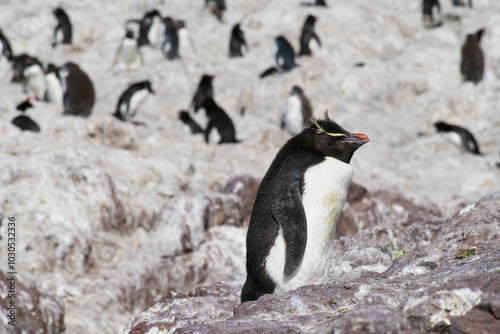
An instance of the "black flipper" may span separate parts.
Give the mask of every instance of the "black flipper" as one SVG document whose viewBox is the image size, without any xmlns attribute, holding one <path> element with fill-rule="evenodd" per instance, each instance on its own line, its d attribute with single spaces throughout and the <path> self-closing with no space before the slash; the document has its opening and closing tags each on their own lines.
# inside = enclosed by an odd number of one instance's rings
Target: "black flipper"
<svg viewBox="0 0 500 334">
<path fill-rule="evenodd" d="M 282 229 L 286 248 L 286 257 L 284 271 L 284 275 L 289 275 L 300 265 L 305 251 L 307 240 L 307 222 L 305 212 L 301 201 L 300 186 L 300 182 L 297 180 L 290 185 L 287 192 L 282 194 L 272 206 L 272 216 Z"/>
</svg>

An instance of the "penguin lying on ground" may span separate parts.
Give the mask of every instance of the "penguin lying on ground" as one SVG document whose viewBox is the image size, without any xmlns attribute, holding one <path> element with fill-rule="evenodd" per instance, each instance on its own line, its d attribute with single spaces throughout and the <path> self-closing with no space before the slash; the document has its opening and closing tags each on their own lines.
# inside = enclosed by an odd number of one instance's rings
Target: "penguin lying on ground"
<svg viewBox="0 0 500 334">
<path fill-rule="evenodd" d="M 205 131 L 205 143 L 215 142 L 213 138 L 214 133 L 210 133 L 216 129 L 220 138 L 217 144 L 228 143 L 237 143 L 240 141 L 236 139 L 236 132 L 232 121 L 225 111 L 216 104 L 212 98 L 208 97 L 201 103 L 201 107 L 204 108 L 208 119 L 208 122 Z"/>
<path fill-rule="evenodd" d="M 82 71 L 78 65 L 72 62 L 68 62 L 60 68 L 59 73 L 62 83 L 64 93 L 63 98 L 63 102 L 65 110 L 63 115 L 72 115 L 86 117 L 90 116 L 95 100 L 95 93 L 92 81 L 84 71 Z"/>
<path fill-rule="evenodd" d="M 454 143 L 458 146 L 464 151 L 477 155 L 481 155 L 478 145 L 472 133 L 466 129 L 462 127 L 445 123 L 446 122 L 438 122 L 434 124 L 437 131 L 443 133 L 447 133 L 449 134 L 448 138 Z"/>
<path fill-rule="evenodd" d="M 18 127 L 19 128 L 23 131 L 25 131 L 40 132 L 40 128 L 36 122 L 34 121 L 29 117 L 25 115 L 19 115 L 12 120 L 12 124 Z"/>
<path fill-rule="evenodd" d="M 259 77 L 263 78 L 277 72 L 287 72 L 298 66 L 295 62 L 295 53 L 293 48 L 286 38 L 281 35 L 277 37 L 276 36 L 275 41 L 276 51 L 274 55 L 276 67 L 271 67 L 262 72 Z"/>
<path fill-rule="evenodd" d="M 464 81 L 471 81 L 477 83 L 483 79 L 485 63 L 484 58 L 483 52 L 479 44 L 482 36 L 484 32 L 484 29 L 480 29 L 474 34 L 468 34 L 464 43 L 461 49 L 461 58 L 460 71 L 463 77 Z"/>
<path fill-rule="evenodd" d="M 300 47 L 299 56 L 312 55 L 311 46 L 313 50 L 321 46 L 321 42 L 319 38 L 314 30 L 316 20 L 316 16 L 308 15 L 302 29 L 300 40 Z"/>
<path fill-rule="evenodd" d="M 302 89 L 298 86 L 293 86 L 292 90 L 287 100 L 285 111 L 282 118 L 281 129 L 288 131 L 290 134 L 295 135 L 302 131 L 308 124 L 313 114 L 311 105 L 310 101 L 304 94 Z"/>
<path fill-rule="evenodd" d="M 124 122 L 131 122 L 136 125 L 146 125 L 143 123 L 130 120 L 136 115 L 139 106 L 145 99 L 149 94 L 154 94 L 150 81 L 143 81 L 131 85 L 123 92 L 118 101 L 115 113 L 112 115 Z"/>
<path fill-rule="evenodd" d="M 203 133 L 204 131 L 194 119 L 192 119 L 188 112 L 182 109 L 179 113 L 179 120 L 183 122 L 186 126 L 188 126 L 191 133 L 192 134 L 194 134 Z"/>
<path fill-rule="evenodd" d="M 72 26 L 69 18 L 65 11 L 61 8 L 56 8 L 53 12 L 58 22 L 58 23 L 54 31 L 54 34 L 52 46 L 54 48 L 60 44 L 72 44 Z"/>
<path fill-rule="evenodd" d="M 355 151 L 370 140 L 366 135 L 357 133 L 352 134 L 333 121 L 326 114 L 324 119 L 311 119 L 311 126 L 289 140 L 279 151 L 260 184 L 253 208 L 246 238 L 247 278 L 242 290 L 241 302 L 256 300 L 264 294 L 281 293 L 292 290 L 304 285 L 323 283 L 330 262 L 329 251 L 332 246 L 336 224 L 343 207 L 352 178 L 353 170 L 349 163 Z"/>
</svg>

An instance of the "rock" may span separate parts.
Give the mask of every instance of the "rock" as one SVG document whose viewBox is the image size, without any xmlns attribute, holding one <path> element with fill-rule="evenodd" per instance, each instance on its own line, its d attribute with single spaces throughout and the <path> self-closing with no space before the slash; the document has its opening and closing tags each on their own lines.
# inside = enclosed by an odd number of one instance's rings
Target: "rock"
<svg viewBox="0 0 500 334">
<path fill-rule="evenodd" d="M 144 333 L 154 333 L 161 328 L 169 333 L 270 333 L 300 332 L 337 333 L 405 333 L 440 332 L 467 333 L 471 332 L 490 333 L 498 331 L 500 303 L 500 241 L 500 192 L 485 197 L 445 220 L 437 221 L 435 215 L 429 214 L 427 222 L 424 216 L 408 218 L 405 224 L 397 222 L 387 222 L 377 228 L 384 233 L 373 232 L 376 228 L 362 230 L 357 237 L 344 237 L 336 241 L 336 250 L 346 248 L 346 252 L 334 253 L 335 260 L 329 274 L 332 284 L 305 286 L 282 295 L 264 295 L 258 300 L 240 304 L 238 299 L 243 278 L 193 290 L 190 294 L 178 296 L 158 304 L 143 313 L 124 330 L 122 334 L 135 333 L 132 329 L 139 329 Z M 392 240 L 387 234 L 402 239 L 403 243 L 416 242 L 416 247 L 391 263 L 390 254 L 383 250 L 386 243 Z M 386 269 L 379 272 L 365 270 L 352 273 L 358 268 L 376 263 L 383 264 Z M 476 248 L 468 257 L 457 257 L 456 250 L 472 246 Z M 177 305 L 176 314 L 185 314 L 185 319 L 174 316 L 165 316 L 168 305 Z M 334 273 L 342 270 L 346 262 L 352 269 L 343 275 Z M 235 307 L 233 315 L 223 321 L 231 307 Z M 418 222 L 422 227 L 418 229 L 411 227 Z M 222 306 L 214 306 L 218 297 Z M 462 235 L 464 228 L 469 232 Z"/>
<path fill-rule="evenodd" d="M 248 225 L 253 206 L 260 182 L 260 181 L 253 177 L 248 175 L 244 175 L 242 176 L 236 177 L 229 180 L 226 185 L 222 190 L 223 193 L 229 193 L 237 195 L 241 200 L 241 215 L 243 220 L 241 223 L 244 225 Z"/>
<path fill-rule="evenodd" d="M 32 281 L 22 275 L 16 274 L 12 289 L 9 280 L 12 276 L 3 271 L 0 271 L 0 307 L 2 315 L 0 322 L 0 333 L 20 333 L 21 328 L 24 333 L 60 333 L 65 330 L 64 319 L 64 306 L 62 300 L 57 297 L 51 292 L 45 289 L 40 288 Z M 15 303 L 15 314 L 12 314 L 13 319 L 5 315 L 11 315 L 11 311 L 7 311 L 13 299 Z M 9 298 L 8 295 L 13 293 L 10 291 L 14 291 L 15 299 Z M 14 326 L 7 322 L 14 321 Z"/>
</svg>

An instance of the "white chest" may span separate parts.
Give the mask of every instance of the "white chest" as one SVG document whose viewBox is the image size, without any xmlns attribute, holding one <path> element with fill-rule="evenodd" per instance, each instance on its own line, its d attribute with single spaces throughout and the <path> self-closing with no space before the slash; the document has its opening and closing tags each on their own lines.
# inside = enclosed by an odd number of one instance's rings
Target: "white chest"
<svg viewBox="0 0 500 334">
<path fill-rule="evenodd" d="M 140 61 L 140 57 L 136 39 L 128 38 L 123 40 L 118 56 L 117 60 L 119 64 L 132 65 L 138 64 Z"/>
<path fill-rule="evenodd" d="M 46 86 L 47 88 L 46 97 L 48 102 L 60 105 L 62 105 L 63 97 L 63 92 L 61 83 L 55 73 L 52 72 L 45 75 Z"/>
<path fill-rule="evenodd" d="M 137 112 L 137 110 L 140 105 L 145 99 L 149 94 L 149 91 L 146 89 L 142 89 L 138 91 L 131 97 L 129 104 L 129 117 L 133 117 Z"/>
<path fill-rule="evenodd" d="M 326 273 L 330 262 L 330 251 L 337 221 L 345 201 L 353 173 L 352 166 L 336 159 L 327 157 L 325 161 L 307 170 L 304 176 L 304 192 L 302 198 L 302 203 L 305 210 L 307 221 L 307 242 L 305 252 L 301 263 L 291 275 L 284 277 L 285 253 L 286 246 L 281 229 L 266 261 L 266 269 L 269 275 L 276 284 L 275 293 L 281 293 L 292 290 L 304 285 L 323 283 L 326 277 Z"/>
<path fill-rule="evenodd" d="M 304 125 L 304 121 L 302 111 L 302 104 L 299 97 L 295 95 L 291 95 L 287 100 L 285 111 L 283 118 L 284 126 L 285 130 L 293 135 L 297 134 L 302 131 Z"/>
</svg>

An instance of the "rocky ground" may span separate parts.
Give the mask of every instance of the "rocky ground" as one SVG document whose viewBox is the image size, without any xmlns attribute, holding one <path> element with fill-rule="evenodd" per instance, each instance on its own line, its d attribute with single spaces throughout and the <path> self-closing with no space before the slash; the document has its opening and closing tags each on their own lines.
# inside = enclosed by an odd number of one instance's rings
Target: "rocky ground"
<svg viewBox="0 0 500 334">
<path fill-rule="evenodd" d="M 19 287 L 30 292 L 19 297 L 28 317 L 43 321 L 46 332 L 87 333 L 120 333 L 139 313 L 156 304 L 158 308 L 185 303 L 207 303 L 206 319 L 191 314 L 172 328 L 230 318 L 244 271 L 245 225 L 258 182 L 289 135 L 278 128 L 286 99 L 293 85 L 301 85 L 319 118 L 326 110 L 349 131 L 366 133 L 372 141 L 357 151 L 352 161 L 355 182 L 367 189 L 368 198 L 350 203 L 345 210 L 335 257 L 331 274 L 332 283 L 351 278 L 353 287 L 341 293 L 342 285 L 307 287 L 285 297 L 268 296 L 262 307 L 280 314 L 279 305 L 302 308 L 302 295 L 327 294 L 339 302 L 326 311 L 323 306 L 290 314 L 335 312 L 335 318 L 324 318 L 324 326 L 344 326 L 357 314 L 370 314 L 370 303 L 364 302 L 373 280 L 383 281 L 386 290 L 402 262 L 408 260 L 421 282 L 376 311 L 386 314 L 392 311 L 402 329 L 434 328 L 438 323 L 404 303 L 433 287 L 431 283 L 452 268 L 469 267 L 487 276 L 496 274 L 483 268 L 495 263 L 489 254 L 498 253 L 498 239 L 482 230 L 498 231 L 498 215 L 487 221 L 489 228 L 477 224 L 481 241 L 474 244 L 480 254 L 456 263 L 451 244 L 441 249 L 443 258 L 430 259 L 416 251 L 422 247 L 431 252 L 435 233 L 448 216 L 500 189 L 499 148 L 500 4 L 493 1 L 475 1 L 475 9 L 457 8 L 442 0 L 443 14 L 460 15 L 461 22 L 447 20 L 437 29 L 424 29 L 419 9 L 420 1 L 329 1 L 329 8 L 300 7 L 300 1 L 278 2 L 229 0 L 224 23 L 220 23 L 203 8 L 203 1 L 127 1 L 104 3 L 87 0 L 78 2 L 29 0 L 0 2 L 0 27 L 10 40 L 15 54 L 25 52 L 60 66 L 70 59 L 80 65 L 94 82 L 98 99 L 89 119 L 62 116 L 62 106 L 39 102 L 27 113 L 41 126 L 41 133 L 22 132 L 11 125 L 16 105 L 26 98 L 20 85 L 10 83 L 10 64 L 0 62 L 0 233 L 4 239 L 8 217 L 16 217 Z M 197 52 L 181 51 L 182 60 L 168 61 L 158 48 L 142 47 L 145 65 L 134 71 L 117 72 L 111 66 L 128 18 L 139 18 L 151 8 L 187 22 Z M 191 136 L 177 123 L 178 110 L 187 108 L 201 74 L 214 74 L 215 99 L 233 119 L 240 143 L 235 145 L 207 146 L 200 136 Z M 257 74 L 273 64 L 273 38 L 282 33 L 297 50 L 301 26 L 309 12 L 318 16 L 316 30 L 324 46 L 311 57 L 297 59 L 300 66 L 292 72 L 260 80 Z M 486 28 L 481 44 L 486 58 L 485 79 L 477 85 L 461 82 L 459 71 L 460 47 L 467 33 Z M 121 92 L 132 82 L 150 79 L 156 94 L 147 98 L 136 118 L 149 126 L 136 128 L 111 117 Z M 475 134 L 484 155 L 465 154 L 435 132 L 432 123 L 441 119 L 466 127 Z M 59 4 L 65 8 L 74 23 L 74 45 L 52 49 L 50 45 L 55 21 L 50 11 Z M 452 284 L 446 291 L 470 288 L 467 307 L 455 314 L 465 317 L 472 312 L 498 318 L 496 311 L 482 313 L 492 295 L 490 288 L 471 282 L 470 286 Z M 236 22 L 242 22 L 250 51 L 243 59 L 227 58 L 229 31 Z M 349 293 L 363 294 L 360 311 L 337 316 L 340 307 L 352 310 Z M 220 329 L 241 322 L 233 317 L 251 317 L 243 304 Z M 216 294 L 214 287 L 193 289 L 231 278 Z M 221 310 L 219 299 L 196 301 L 204 294 L 227 299 Z M 309 325 L 299 328 L 283 317 L 278 321 L 298 330 L 307 330 Z M 473 213 L 486 214 L 492 207 L 477 205 Z M 423 259 L 438 264 L 438 269 L 417 265 Z M 0 308 L 5 308 L 4 285 L 0 285 Z M 406 222 L 415 212 L 423 226 Z M 366 242 L 350 236 L 373 233 Z M 1 317 L 0 332 L 12 332 Z M 7 258 L 5 246 L 0 247 L 1 259 Z M 454 231 L 476 232 L 458 226 Z"/>
</svg>

